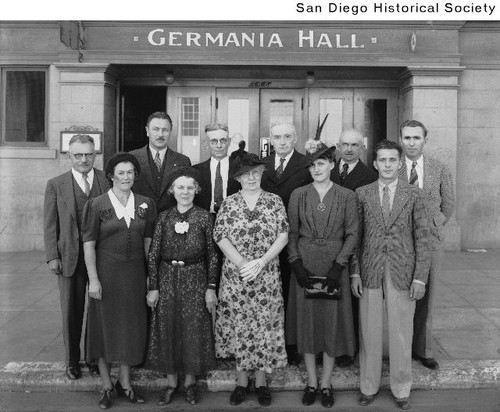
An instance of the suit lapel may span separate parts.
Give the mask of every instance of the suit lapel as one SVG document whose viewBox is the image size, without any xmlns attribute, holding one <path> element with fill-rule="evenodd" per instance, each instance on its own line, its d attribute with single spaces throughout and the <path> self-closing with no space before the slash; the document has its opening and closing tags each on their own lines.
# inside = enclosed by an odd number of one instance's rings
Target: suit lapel
<svg viewBox="0 0 500 412">
<path fill-rule="evenodd" d="M 299 162 L 299 157 L 296 152 L 295 149 L 279 180 L 279 182 L 283 182 L 285 181 L 296 173 L 297 169 L 300 167 Z M 274 167 L 273 166 L 273 172 L 276 179 L 276 177 Z M 275 160 L 274 158 L 273 161 Z M 274 166 L 274 162 L 273 165 Z"/>
<path fill-rule="evenodd" d="M 177 167 L 177 164 L 175 162 L 175 155 L 173 151 L 169 148 L 166 153 L 164 161 L 163 175 L 161 183 L 161 185 L 160 196 L 167 189 L 168 179 L 169 181 L 168 177 L 173 170 L 173 168 Z"/>
<path fill-rule="evenodd" d="M 76 204 L 74 195 L 73 180 L 72 171 L 68 171 L 64 176 L 60 189 L 62 197 L 63 198 L 72 217 L 77 221 Z"/>
<path fill-rule="evenodd" d="M 382 228 L 386 228 L 385 223 L 383 215 L 382 210 L 379 192 L 378 180 L 370 185 L 368 191 L 367 189 L 368 205 L 373 206 L 373 213 L 378 221 L 379 224 Z"/>
<path fill-rule="evenodd" d="M 150 186 L 153 191 L 157 191 L 156 190 L 155 180 L 151 172 L 147 150 L 149 150 L 148 145 L 138 150 L 136 157 L 139 162 L 141 166 L 141 172 L 146 176 L 146 181 Z"/>
<path fill-rule="evenodd" d="M 402 180 L 407 183 L 408 183 L 408 178 L 406 162 L 404 161 L 403 160 L 403 164 L 399 172 L 398 178 Z"/>
<path fill-rule="evenodd" d="M 431 162 L 428 158 L 424 156 L 423 159 L 423 168 L 424 172 L 423 187 L 426 193 L 430 193 L 432 187 L 434 182 L 435 175 L 433 172 L 433 168 Z"/>
<path fill-rule="evenodd" d="M 408 201 L 409 197 L 407 192 L 403 187 L 401 182 L 398 182 L 395 193 L 392 207 L 388 222 L 387 227 L 390 227 L 394 222 L 402 211 L 404 206 Z"/>
<path fill-rule="evenodd" d="M 274 154 L 267 158 L 266 171 L 266 172 L 268 176 L 274 183 L 278 183 L 278 180 L 276 175 L 274 166 L 275 164 L 275 154 Z M 286 167 L 285 170 L 286 172 Z"/>
<path fill-rule="evenodd" d="M 94 181 L 97 182 L 99 189 L 99 194 L 103 194 L 108 186 L 107 180 L 104 174 L 94 168 Z"/>
</svg>

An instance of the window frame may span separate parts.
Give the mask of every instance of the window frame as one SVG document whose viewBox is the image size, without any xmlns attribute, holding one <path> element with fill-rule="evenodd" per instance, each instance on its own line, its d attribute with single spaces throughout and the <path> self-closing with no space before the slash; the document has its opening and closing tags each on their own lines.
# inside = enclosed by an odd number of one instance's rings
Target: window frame
<svg viewBox="0 0 500 412">
<path fill-rule="evenodd" d="M 37 148 L 48 147 L 48 117 L 49 95 L 49 66 L 22 66 L 0 66 L 1 71 L 0 84 L 1 97 L 0 106 L 0 147 L 33 147 Z M 12 142 L 6 141 L 6 119 L 7 95 L 6 91 L 7 81 L 7 72 L 43 72 L 45 84 L 44 91 L 45 95 L 44 104 L 44 141 L 40 142 Z"/>
</svg>

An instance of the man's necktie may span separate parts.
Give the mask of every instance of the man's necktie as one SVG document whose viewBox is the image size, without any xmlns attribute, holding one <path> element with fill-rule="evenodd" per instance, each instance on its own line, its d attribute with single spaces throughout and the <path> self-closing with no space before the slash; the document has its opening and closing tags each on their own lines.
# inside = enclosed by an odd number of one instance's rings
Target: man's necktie
<svg viewBox="0 0 500 412">
<path fill-rule="evenodd" d="M 284 166 L 285 158 L 280 158 L 280 163 L 278 167 L 277 167 L 275 171 L 276 175 L 277 178 L 279 179 L 283 173 L 284 170 Z"/>
<path fill-rule="evenodd" d="M 87 173 L 83 173 L 82 176 L 83 177 L 84 191 L 87 197 L 88 196 L 89 196 L 91 188 L 90 189 L 90 185 L 88 181 L 88 177 Z"/>
<path fill-rule="evenodd" d="M 340 176 L 341 180 L 342 185 L 343 184 L 348 175 L 348 167 L 349 167 L 347 163 L 344 163 L 343 165 L 343 169 Z"/>
<path fill-rule="evenodd" d="M 418 179 L 418 175 L 416 170 L 417 162 L 413 161 L 412 163 L 412 167 L 411 169 L 409 182 L 411 185 L 415 185 L 418 186 L 419 184 Z"/>
<path fill-rule="evenodd" d="M 390 206 L 389 189 L 387 185 L 383 188 L 382 206 L 382 210 L 385 223 L 387 224 L 389 220 L 390 212 Z"/>
<path fill-rule="evenodd" d="M 220 207 L 223 200 L 223 182 L 221 174 L 221 167 L 220 160 L 217 165 L 215 177 L 214 194 L 214 211 L 217 212 Z"/>
<path fill-rule="evenodd" d="M 157 168 L 158 172 L 160 172 L 162 167 L 162 162 L 161 160 L 159 151 L 157 151 L 154 160 L 154 162 Z"/>
</svg>

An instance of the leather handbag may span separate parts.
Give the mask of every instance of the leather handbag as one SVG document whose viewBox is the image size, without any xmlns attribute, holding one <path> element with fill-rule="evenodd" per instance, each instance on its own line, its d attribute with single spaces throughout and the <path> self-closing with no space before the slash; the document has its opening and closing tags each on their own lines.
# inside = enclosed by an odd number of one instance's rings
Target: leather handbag
<svg viewBox="0 0 500 412">
<path fill-rule="evenodd" d="M 304 288 L 304 294 L 305 298 L 310 299 L 322 299 L 339 300 L 341 297 L 341 287 L 335 289 L 331 292 L 328 292 L 328 288 L 325 284 L 326 277 L 312 276 L 308 278 L 310 278 L 311 282 L 310 288 Z"/>
</svg>

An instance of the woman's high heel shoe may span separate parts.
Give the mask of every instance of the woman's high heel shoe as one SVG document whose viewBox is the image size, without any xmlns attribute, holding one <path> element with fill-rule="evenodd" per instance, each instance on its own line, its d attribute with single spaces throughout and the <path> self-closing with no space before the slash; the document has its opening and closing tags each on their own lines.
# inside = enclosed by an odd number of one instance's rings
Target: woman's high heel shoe
<svg viewBox="0 0 500 412">
<path fill-rule="evenodd" d="M 135 392 L 132 386 L 128 388 L 123 388 L 123 387 L 119 381 L 118 380 L 115 386 L 117 393 L 118 396 L 123 397 L 129 402 L 132 403 L 145 403 L 145 399 L 139 394 Z"/>
<path fill-rule="evenodd" d="M 112 403 L 111 400 L 111 394 L 113 390 L 113 386 L 112 388 L 103 388 L 101 392 L 101 395 L 98 402 L 99 407 L 104 410 L 104 409 L 108 409 L 110 408 Z"/>
</svg>

